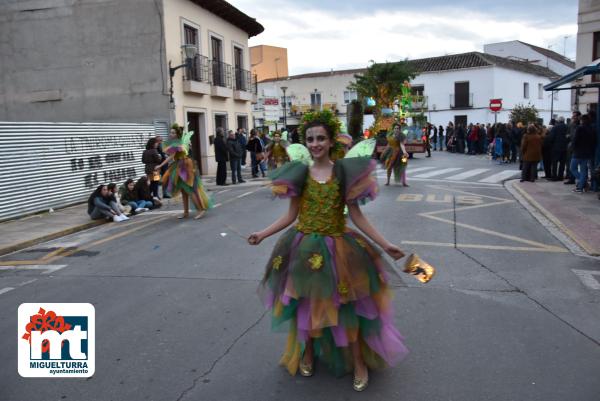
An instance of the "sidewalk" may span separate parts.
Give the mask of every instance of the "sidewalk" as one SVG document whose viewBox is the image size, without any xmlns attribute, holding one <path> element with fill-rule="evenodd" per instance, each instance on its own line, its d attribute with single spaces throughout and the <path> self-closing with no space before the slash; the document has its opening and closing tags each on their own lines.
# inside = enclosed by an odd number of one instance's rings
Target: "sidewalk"
<svg viewBox="0 0 600 401">
<path fill-rule="evenodd" d="M 13 252 L 44 242 L 106 223 L 102 220 L 91 221 L 87 213 L 87 203 L 82 203 L 53 211 L 35 214 L 21 218 L 0 223 L 0 256 Z M 241 187 L 266 184 L 268 180 L 264 178 L 251 178 L 250 169 L 244 169 L 242 173 L 243 178 L 247 183 L 234 186 Z M 212 192 L 226 187 L 216 186 L 216 176 L 203 176 L 202 180 L 207 191 Z M 180 209 L 180 196 L 174 199 L 165 199 L 164 205 L 159 209 L 160 211 Z M 227 183 L 231 184 L 231 173 L 228 169 Z M 225 188 L 231 188 L 231 185 Z"/>
<path fill-rule="evenodd" d="M 575 185 L 565 185 L 561 182 L 551 182 L 541 178 L 534 183 L 528 182 L 519 182 L 515 180 L 507 183 L 507 189 L 514 189 L 522 198 L 546 218 L 589 256 L 600 256 L 600 202 L 597 192 L 577 193 L 571 192 Z M 523 203 L 521 199 L 516 198 Z"/>
</svg>

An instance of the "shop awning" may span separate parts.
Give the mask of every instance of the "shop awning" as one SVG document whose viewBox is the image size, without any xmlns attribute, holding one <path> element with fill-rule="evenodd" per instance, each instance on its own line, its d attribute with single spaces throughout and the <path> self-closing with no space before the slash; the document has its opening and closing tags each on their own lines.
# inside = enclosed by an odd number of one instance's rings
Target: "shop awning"
<svg viewBox="0 0 600 401">
<path fill-rule="evenodd" d="M 544 86 L 544 91 L 550 91 L 555 90 L 562 86 L 572 82 L 586 75 L 590 75 L 600 73 L 600 59 L 597 59 L 592 63 L 586 66 L 580 68 L 570 73 L 551 83 Z"/>
</svg>

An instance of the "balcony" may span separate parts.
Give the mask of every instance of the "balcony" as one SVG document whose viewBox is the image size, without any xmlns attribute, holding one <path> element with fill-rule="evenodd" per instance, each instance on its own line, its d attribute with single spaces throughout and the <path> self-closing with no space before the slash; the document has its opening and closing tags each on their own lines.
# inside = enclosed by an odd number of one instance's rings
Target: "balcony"
<svg viewBox="0 0 600 401">
<path fill-rule="evenodd" d="M 203 95 L 211 94 L 209 67 L 209 59 L 205 56 L 197 55 L 193 60 L 191 68 L 186 68 L 184 75 L 183 91 L 187 93 L 191 93 Z"/>
<path fill-rule="evenodd" d="M 227 98 L 232 97 L 232 69 L 230 65 L 217 60 L 211 60 L 209 63 L 211 75 L 211 81 L 212 85 L 211 90 L 211 96 L 216 97 Z"/>
<path fill-rule="evenodd" d="M 465 109 L 473 107 L 473 93 L 469 93 L 467 94 L 463 94 L 459 95 L 453 94 L 450 95 L 450 109 Z"/>
<path fill-rule="evenodd" d="M 234 68 L 234 100 L 247 101 L 253 101 L 256 97 L 256 76 L 251 75 L 250 71 L 245 70 L 238 68 Z"/>
<path fill-rule="evenodd" d="M 428 108 L 428 97 L 423 95 L 413 95 L 411 101 L 411 109 L 414 111 L 426 111 Z"/>
</svg>

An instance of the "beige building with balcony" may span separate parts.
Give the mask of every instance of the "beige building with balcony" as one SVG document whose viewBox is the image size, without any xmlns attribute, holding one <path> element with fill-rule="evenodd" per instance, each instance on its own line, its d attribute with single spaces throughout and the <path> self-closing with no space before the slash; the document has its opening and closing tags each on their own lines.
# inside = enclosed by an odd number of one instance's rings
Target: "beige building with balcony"
<svg viewBox="0 0 600 401">
<path fill-rule="evenodd" d="M 189 67 L 185 67 L 175 73 L 173 80 L 173 103 L 171 107 L 174 112 L 173 119 L 181 124 L 186 123 L 190 129 L 198 133 L 193 139 L 193 153 L 200 156 L 199 161 L 202 172 L 214 173 L 215 168 L 213 140 L 218 126 L 224 129 L 251 128 L 252 116 L 252 101 L 256 101 L 255 79 L 250 72 L 250 57 L 248 43 L 248 38 L 263 31 L 262 26 L 252 19 L 224 1 L 170 0 L 165 3 L 164 17 L 166 52 L 166 57 L 173 66 L 184 64 L 186 60 L 180 47 L 184 45 L 194 45 L 198 51 Z"/>
</svg>

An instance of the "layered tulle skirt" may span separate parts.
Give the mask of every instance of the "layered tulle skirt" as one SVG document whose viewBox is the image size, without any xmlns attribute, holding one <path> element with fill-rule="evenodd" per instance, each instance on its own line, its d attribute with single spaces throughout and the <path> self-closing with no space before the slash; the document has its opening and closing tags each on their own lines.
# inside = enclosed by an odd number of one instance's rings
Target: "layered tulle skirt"
<svg viewBox="0 0 600 401">
<path fill-rule="evenodd" d="M 182 191 L 191 196 L 197 196 L 203 211 L 212 207 L 212 201 L 205 191 L 194 161 L 189 157 L 183 158 L 174 160 L 169 166 L 162 178 L 162 184 L 167 194 L 174 196 Z"/>
<path fill-rule="evenodd" d="M 395 365 L 408 353 L 401 334 L 393 325 L 392 293 L 388 286 L 387 273 L 384 269 L 385 261 L 375 247 L 361 235 L 349 229 L 342 235 L 336 236 L 303 233 L 292 227 L 278 241 L 269 260 L 260 290 L 266 304 L 272 311 L 273 329 L 289 329 L 286 349 L 280 361 L 292 375 L 296 373 L 306 342 L 312 338 L 316 357 L 324 362 L 335 375 L 342 375 L 353 370 L 351 343 L 358 341 L 363 358 L 367 366 L 372 369 Z"/>
</svg>

